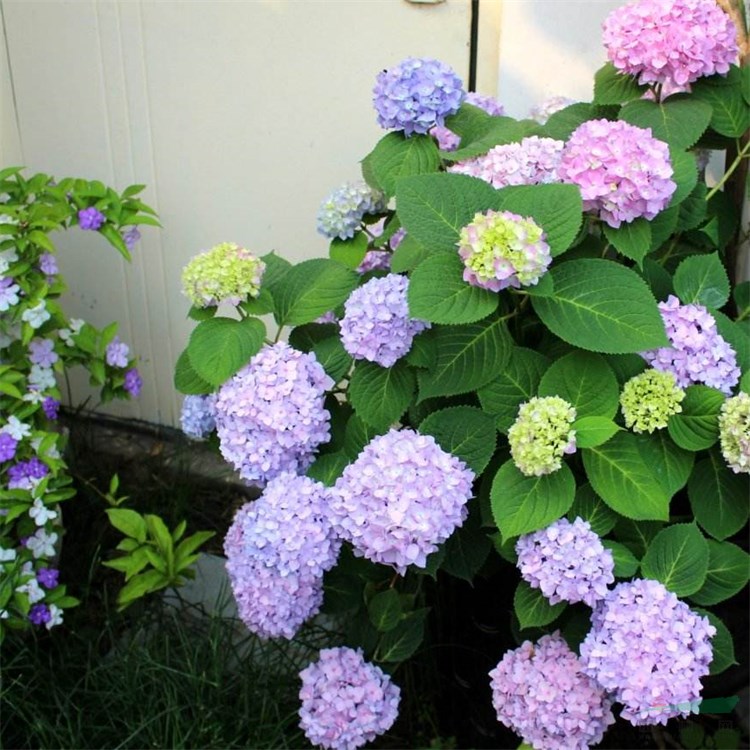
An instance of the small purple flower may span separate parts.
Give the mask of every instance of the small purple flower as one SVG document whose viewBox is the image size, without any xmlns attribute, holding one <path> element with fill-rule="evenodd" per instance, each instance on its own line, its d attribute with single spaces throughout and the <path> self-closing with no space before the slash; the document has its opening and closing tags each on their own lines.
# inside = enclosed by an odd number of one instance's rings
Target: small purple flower
<svg viewBox="0 0 750 750">
<path fill-rule="evenodd" d="M 51 614 L 49 608 L 46 604 L 34 604 L 29 613 L 29 620 L 35 625 L 40 625 L 48 623 L 51 619 Z"/>
<path fill-rule="evenodd" d="M 49 277 L 58 274 L 59 272 L 55 256 L 50 253 L 43 253 L 39 259 L 39 267 L 41 271 Z"/>
<path fill-rule="evenodd" d="M 32 363 L 45 368 L 50 368 L 60 359 L 54 350 L 54 343 L 51 339 L 39 338 L 34 338 L 29 344 L 29 359 Z"/>
<path fill-rule="evenodd" d="M 132 251 L 134 247 L 141 238 L 141 234 L 136 225 L 125 229 L 121 230 L 121 235 L 126 246 L 129 251 Z"/>
<path fill-rule="evenodd" d="M 36 457 L 33 457 L 26 461 L 22 461 L 9 468 L 8 473 L 8 489 L 30 489 L 35 485 L 37 480 L 43 479 L 49 472 L 49 468 Z"/>
<path fill-rule="evenodd" d="M 46 397 L 42 403 L 42 408 L 47 419 L 50 420 L 56 420 L 58 417 L 60 402 L 52 397 Z"/>
<path fill-rule="evenodd" d="M 138 397 L 142 389 L 143 381 L 139 373 L 137 368 L 132 368 L 126 372 L 123 386 L 126 392 L 127 392 L 133 397 Z"/>
<path fill-rule="evenodd" d="M 89 207 L 78 211 L 79 225 L 82 230 L 98 230 L 103 225 L 106 220 L 106 218 L 102 212 L 93 207 Z"/>
<path fill-rule="evenodd" d="M 0 462 L 8 461 L 13 459 L 15 455 L 18 441 L 9 434 L 5 432 L 0 432 Z"/>
<path fill-rule="evenodd" d="M 37 581 L 43 586 L 48 589 L 54 589 L 58 584 L 59 574 L 59 570 L 51 568 L 40 568 L 37 572 Z"/>
<path fill-rule="evenodd" d="M 18 294 L 21 290 L 12 277 L 0 277 L 0 312 L 4 312 L 18 303 L 20 298 Z"/>
<path fill-rule="evenodd" d="M 128 345 L 120 341 L 119 336 L 117 336 L 106 346 L 106 361 L 109 366 L 122 368 L 127 367 L 129 354 L 129 349 Z"/>
</svg>

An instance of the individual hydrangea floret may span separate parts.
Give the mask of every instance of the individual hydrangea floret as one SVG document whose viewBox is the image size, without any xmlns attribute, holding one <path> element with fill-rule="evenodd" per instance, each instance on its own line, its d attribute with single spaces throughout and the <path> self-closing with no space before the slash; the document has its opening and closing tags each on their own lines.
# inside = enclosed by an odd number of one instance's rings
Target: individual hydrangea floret
<svg viewBox="0 0 750 750">
<path fill-rule="evenodd" d="M 557 173 L 563 182 L 578 185 L 581 190 L 584 210 L 596 212 L 603 221 L 614 228 L 642 217 L 650 220 L 667 207 L 676 188 L 667 144 L 653 137 L 650 128 L 640 128 L 622 121 L 599 120 L 586 121 L 572 133 L 563 150 Z"/>
<path fill-rule="evenodd" d="M 720 444 L 723 457 L 734 473 L 750 473 L 750 394 L 741 392 L 735 396 L 726 400 L 722 405 L 718 420 L 720 433 Z"/>
<path fill-rule="evenodd" d="M 334 750 L 354 750 L 364 745 L 390 729 L 399 713 L 400 689 L 380 668 L 364 660 L 361 649 L 340 647 L 321 650 L 318 659 L 300 672 L 302 684 L 300 691 L 300 726 L 312 745 Z"/>
<path fill-rule="evenodd" d="M 187 436 L 197 440 L 205 439 L 216 427 L 214 409 L 216 396 L 212 394 L 207 395 L 188 395 L 184 398 L 181 411 L 180 422 L 182 430 Z"/>
<path fill-rule="evenodd" d="M 415 133 L 424 134 L 437 125 L 443 125 L 446 117 L 456 113 L 465 97 L 462 81 L 448 65 L 430 58 L 407 58 L 398 65 L 378 74 L 373 92 L 378 124 L 385 129 L 402 130 L 408 136 Z"/>
<path fill-rule="evenodd" d="M 321 204 L 317 217 L 317 229 L 320 234 L 332 239 L 337 238 L 343 240 L 352 238 L 359 228 L 365 215 L 374 215 L 386 210 L 386 201 L 384 195 L 378 191 L 373 189 L 363 181 L 345 183 L 332 192 Z"/>
<path fill-rule="evenodd" d="M 105 215 L 97 209 L 93 207 L 89 207 L 78 212 L 79 225 L 82 230 L 89 230 L 96 231 L 105 223 L 106 219 Z"/>
<path fill-rule="evenodd" d="M 551 263 L 550 249 L 543 231 L 531 218 L 518 215 L 509 211 L 498 212 L 489 210 L 484 213 L 476 213 L 471 223 L 462 228 L 459 236 L 458 251 L 464 265 L 463 279 L 470 284 L 496 292 L 506 288 L 536 285 Z"/>
<path fill-rule="evenodd" d="M 221 453 L 247 483 L 261 485 L 284 471 L 304 472 L 311 464 L 318 446 L 330 439 L 330 415 L 323 405 L 326 391 L 334 386 L 334 382 L 325 372 L 312 353 L 301 353 L 282 342 L 266 346 L 243 368 L 220 388 L 215 403 L 215 418 Z"/>
<path fill-rule="evenodd" d="M 618 70 L 626 74 L 636 76 L 640 84 L 658 84 L 661 88 L 662 98 L 676 92 L 690 91 L 690 84 L 699 78 L 716 74 L 725 75 L 738 56 L 737 31 L 731 19 L 714 0 L 636 0 L 612 11 L 603 23 L 603 42 L 610 60 Z"/>
<path fill-rule="evenodd" d="M 246 298 L 256 298 L 260 293 L 260 287 L 266 264 L 247 250 L 234 243 L 218 244 L 209 250 L 194 257 L 183 270 L 182 275 L 183 291 L 195 307 L 204 308 L 226 302 L 236 305 Z"/>
<path fill-rule="evenodd" d="M 473 92 L 469 92 L 466 96 L 464 103 L 475 106 L 483 110 L 492 116 L 502 116 L 504 113 L 504 106 L 499 102 L 494 97 Z M 430 130 L 430 135 L 434 137 L 437 141 L 439 148 L 444 151 L 452 151 L 459 147 L 461 137 L 445 126 L 438 125 Z"/>
<path fill-rule="evenodd" d="M 309 478 L 284 472 L 270 481 L 258 500 L 244 505 L 237 513 L 225 539 L 224 548 L 227 558 L 227 569 L 240 616 L 250 630 L 263 638 L 283 637 L 292 638 L 303 623 L 318 611 L 322 601 L 322 577 L 336 562 L 340 544 L 333 530 L 327 500 L 328 489 Z"/>
<path fill-rule="evenodd" d="M 563 601 L 574 603 L 581 601 L 591 607 L 607 593 L 609 584 L 614 582 L 614 560 L 611 551 L 604 548 L 600 538 L 591 528 L 589 523 L 577 517 L 572 523 L 563 517 L 544 529 L 519 537 L 516 544 L 517 562 L 522 578 L 534 588 L 538 588 L 553 605 Z"/>
<path fill-rule="evenodd" d="M 583 672 L 581 661 L 557 632 L 543 636 L 536 644 L 526 640 L 519 648 L 508 652 L 490 673 L 493 705 L 499 721 L 517 733 L 525 742 L 538 750 L 586 750 L 600 741 L 608 726 L 616 721 L 611 711 L 612 701 L 598 683 Z"/>
<path fill-rule="evenodd" d="M 718 332 L 715 319 L 704 306 L 693 304 L 682 305 L 676 296 L 670 295 L 667 300 L 658 305 L 671 346 L 640 353 L 652 367 L 660 371 L 674 373 L 678 387 L 684 388 L 692 384 L 701 383 L 720 390 L 728 396 L 739 380 L 741 374 L 734 349 Z"/>
<path fill-rule="evenodd" d="M 336 483 L 331 502 L 340 535 L 352 544 L 356 555 L 394 567 L 402 575 L 410 564 L 425 568 L 427 556 L 461 526 L 467 515 L 466 503 L 472 495 L 473 472 L 459 459 L 441 448 L 431 436 L 419 434 L 409 429 L 393 430 L 374 438 L 345 470 Z"/>
<path fill-rule="evenodd" d="M 532 107 L 530 111 L 530 117 L 541 125 L 545 124 L 551 115 L 575 103 L 575 100 L 565 96 L 559 95 L 553 95 L 542 102 Z"/>
<path fill-rule="evenodd" d="M 667 427 L 670 416 L 682 412 L 681 403 L 685 396 L 684 390 L 677 385 L 675 375 L 668 371 L 660 371 L 652 368 L 633 377 L 625 383 L 619 400 L 626 426 L 637 433 L 650 432 Z"/>
<path fill-rule="evenodd" d="M 407 277 L 395 273 L 381 278 L 373 278 L 352 292 L 344 304 L 345 315 L 340 323 L 341 341 L 346 351 L 354 358 L 367 360 L 384 367 L 390 367 L 410 350 L 415 336 L 431 326 L 428 322 L 410 317 L 407 297 L 409 282 Z"/>
<path fill-rule="evenodd" d="M 447 171 L 472 176 L 487 182 L 497 189 L 512 185 L 526 185 L 550 183 L 558 180 L 557 171 L 561 158 L 564 142 L 548 138 L 541 138 L 536 135 L 524 139 L 519 143 L 506 144 L 493 147 L 486 154 L 454 164 Z"/>
<path fill-rule="evenodd" d="M 123 386 L 124 390 L 129 393 L 130 396 L 135 398 L 139 396 L 143 385 L 143 381 L 137 368 L 130 368 L 125 374 Z"/>
<path fill-rule="evenodd" d="M 508 431 L 508 439 L 513 460 L 518 469 L 526 476 L 539 476 L 551 473 L 561 468 L 563 455 L 574 453 L 576 449 L 575 430 L 571 427 L 576 418 L 576 409 L 562 398 L 555 396 L 550 397 L 533 397 L 527 402 L 521 404 L 515 421 Z"/>
<path fill-rule="evenodd" d="M 624 705 L 620 715 L 634 725 L 666 724 L 668 719 L 679 716 L 687 717 L 701 693 L 701 678 L 708 674 L 713 654 L 711 639 L 716 631 L 706 618 L 696 614 L 661 583 L 653 580 L 638 579 L 618 584 L 597 606 L 592 615 L 592 628 L 581 645 L 580 652 L 584 670 Z"/>
</svg>

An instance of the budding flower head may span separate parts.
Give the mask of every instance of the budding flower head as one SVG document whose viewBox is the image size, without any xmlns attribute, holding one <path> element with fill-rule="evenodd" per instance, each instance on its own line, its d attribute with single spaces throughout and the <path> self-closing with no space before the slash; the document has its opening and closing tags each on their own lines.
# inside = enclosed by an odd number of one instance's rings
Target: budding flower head
<svg viewBox="0 0 750 750">
<path fill-rule="evenodd" d="M 551 262 L 551 254 L 542 229 L 530 218 L 525 218 L 508 211 L 490 211 L 475 214 L 471 223 L 462 228 L 459 239 L 459 254 L 464 263 L 463 279 L 470 284 L 496 292 L 509 287 L 518 288 L 537 284 Z"/>
<path fill-rule="evenodd" d="M 673 415 L 682 411 L 681 403 L 685 396 L 684 390 L 676 385 L 676 377 L 672 372 L 649 369 L 631 378 L 624 384 L 620 399 L 620 403 L 626 426 L 637 433 L 650 432 L 667 427 L 669 418 Z"/>
<path fill-rule="evenodd" d="M 194 306 L 200 308 L 218 305 L 224 301 L 235 305 L 247 298 L 256 298 L 259 294 L 262 277 L 265 270 L 265 263 L 253 255 L 247 250 L 233 243 L 222 243 L 205 252 L 194 257 L 183 270 L 182 275 L 183 290 Z"/>
<path fill-rule="evenodd" d="M 557 396 L 549 397 L 534 397 L 520 406 L 517 418 L 508 432 L 511 455 L 516 466 L 525 476 L 539 476 L 551 473 L 561 468 L 563 455 L 574 453 L 576 449 L 575 430 L 570 428 L 576 418 L 576 409 L 565 400 Z"/>
<path fill-rule="evenodd" d="M 377 214 L 385 210 L 387 202 L 383 194 L 372 188 L 363 181 L 345 183 L 336 189 L 322 202 L 317 215 L 317 229 L 320 234 L 332 239 L 337 238 L 343 240 L 352 238 L 355 232 L 360 226 L 364 216 L 370 214 Z"/>
<path fill-rule="evenodd" d="M 737 396 L 727 399 L 722 406 L 719 416 L 720 442 L 722 454 L 729 467 L 736 473 L 750 473 L 750 395 L 741 391 Z"/>
</svg>

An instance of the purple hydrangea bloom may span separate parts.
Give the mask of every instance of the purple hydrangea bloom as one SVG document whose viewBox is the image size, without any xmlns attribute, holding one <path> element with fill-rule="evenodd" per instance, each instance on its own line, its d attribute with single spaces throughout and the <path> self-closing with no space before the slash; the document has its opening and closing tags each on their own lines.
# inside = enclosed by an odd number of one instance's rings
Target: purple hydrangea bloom
<svg viewBox="0 0 750 750">
<path fill-rule="evenodd" d="M 49 468 L 35 456 L 30 459 L 25 461 L 21 461 L 9 468 L 8 473 L 8 489 L 24 489 L 29 490 L 35 485 L 36 481 L 45 478 L 49 472 Z"/>
<path fill-rule="evenodd" d="M 322 202 L 317 215 L 317 229 L 320 234 L 332 239 L 337 238 L 343 240 L 352 238 L 359 227 L 365 215 L 377 214 L 385 210 L 386 204 L 385 197 L 379 192 L 373 189 L 363 181 L 345 183 L 335 190 Z"/>
<path fill-rule="evenodd" d="M 417 334 L 430 327 L 430 323 L 410 318 L 407 297 L 409 279 L 394 273 L 382 278 L 374 278 L 352 292 L 345 303 L 345 315 L 340 324 L 342 345 L 352 357 L 373 362 L 383 367 L 390 367 L 410 350 L 414 338 Z"/>
<path fill-rule="evenodd" d="M 545 124 L 551 115 L 575 103 L 576 100 L 560 95 L 555 95 L 548 98 L 539 104 L 533 106 L 530 111 L 530 118 L 541 124 Z"/>
<path fill-rule="evenodd" d="M 41 338 L 33 338 L 29 344 L 29 359 L 31 363 L 46 368 L 50 368 L 58 361 L 59 357 L 54 350 L 54 343 L 51 339 Z"/>
<path fill-rule="evenodd" d="M 696 614 L 661 583 L 653 580 L 638 579 L 618 584 L 597 606 L 592 615 L 592 628 L 581 645 L 580 652 L 584 670 L 624 706 L 620 715 L 634 725 L 665 724 L 669 718 L 689 715 L 692 704 L 700 698 L 702 677 L 708 674 L 713 652 L 710 640 L 716 631 L 706 618 Z"/>
<path fill-rule="evenodd" d="M 21 290 L 12 277 L 0 277 L 0 312 L 4 312 L 19 302 L 19 293 Z"/>
<path fill-rule="evenodd" d="M 450 67 L 437 60 L 426 58 L 407 58 L 398 65 L 378 74 L 373 92 L 378 124 L 385 129 L 402 130 L 408 136 L 415 133 L 426 134 L 436 125 L 444 125 L 445 117 L 456 113 L 465 97 L 462 81 Z"/>
<path fill-rule="evenodd" d="M 391 264 L 391 252 L 384 250 L 375 250 L 368 251 L 356 270 L 361 276 L 369 272 L 381 270 L 389 272 Z"/>
<path fill-rule="evenodd" d="M 49 277 L 58 274 L 59 271 L 56 259 L 54 255 L 50 253 L 43 253 L 39 259 L 39 267 L 41 271 Z"/>
<path fill-rule="evenodd" d="M 612 11 L 603 23 L 603 42 L 610 60 L 620 72 L 638 77 L 640 84 L 659 84 L 662 88 L 662 98 L 676 92 L 689 91 L 691 83 L 701 77 L 727 73 L 731 64 L 736 61 L 738 55 L 737 32 L 731 19 L 714 0 L 636 0 Z"/>
<path fill-rule="evenodd" d="M 534 588 L 538 588 L 552 605 L 564 601 L 572 603 L 582 601 L 591 607 L 608 593 L 608 585 L 614 582 L 614 560 L 611 551 L 604 548 L 598 535 L 592 531 L 589 523 L 579 518 L 572 523 L 563 517 L 544 529 L 519 537 L 515 547 L 518 557 L 517 565 L 524 580 Z"/>
<path fill-rule="evenodd" d="M 35 625 L 40 625 L 48 623 L 51 619 L 51 615 L 48 605 L 39 603 L 33 605 L 31 608 L 28 616 L 30 621 Z"/>
<path fill-rule="evenodd" d="M 539 750 L 586 750 L 600 741 L 608 726 L 615 721 L 611 709 L 612 701 L 597 682 L 584 673 L 582 663 L 558 632 L 543 636 L 536 644 L 526 641 L 518 648 L 508 652 L 490 673 L 493 705 L 499 721 L 514 731 L 528 744 Z"/>
<path fill-rule="evenodd" d="M 701 383 L 719 390 L 728 395 L 739 380 L 741 372 L 737 364 L 735 351 L 717 331 L 715 320 L 705 307 L 695 304 L 682 305 L 676 296 L 670 295 L 666 302 L 658 303 L 668 338 L 673 346 L 640 353 L 656 370 L 674 373 L 678 387 L 684 388 L 695 383 Z"/>
<path fill-rule="evenodd" d="M 558 180 L 556 171 L 561 159 L 564 142 L 552 139 L 533 136 L 525 138 L 520 142 L 496 146 L 485 154 L 465 161 L 459 162 L 449 167 L 448 171 L 472 176 L 487 182 L 497 189 L 511 185 L 527 185 L 553 182 Z"/>
<path fill-rule="evenodd" d="M 129 349 L 128 345 L 120 341 L 119 336 L 115 336 L 115 338 L 107 345 L 105 354 L 106 362 L 109 366 L 122 368 L 127 367 L 129 354 Z"/>
<path fill-rule="evenodd" d="M 106 220 L 106 218 L 102 212 L 93 207 L 89 207 L 78 212 L 79 225 L 82 230 L 98 230 L 103 225 Z"/>
<path fill-rule="evenodd" d="M 466 96 L 465 103 L 478 107 L 493 116 L 500 116 L 504 114 L 504 106 L 499 102 L 494 97 L 473 92 L 469 92 Z M 444 126 L 438 125 L 430 130 L 430 135 L 436 138 L 439 148 L 444 151 L 453 151 L 460 145 L 460 136 Z"/>
<path fill-rule="evenodd" d="M 11 435 L 5 432 L 0 432 L 0 462 L 12 460 L 15 456 L 18 441 Z"/>
<path fill-rule="evenodd" d="M 650 220 L 667 207 L 676 188 L 667 144 L 653 137 L 650 128 L 643 129 L 625 122 L 600 119 L 585 122 L 572 133 L 564 148 L 558 170 L 561 181 L 580 186 L 584 210 L 597 212 L 601 219 L 614 228 L 642 217 Z"/>
<path fill-rule="evenodd" d="M 425 568 L 427 556 L 463 524 L 468 512 L 465 504 L 472 495 L 473 472 L 458 458 L 440 448 L 432 436 L 419 434 L 409 429 L 392 429 L 387 434 L 376 437 L 365 447 L 354 462 L 347 466 L 335 485 L 331 503 L 340 535 L 353 545 L 355 554 L 393 567 L 402 575 L 410 564 Z"/>
<path fill-rule="evenodd" d="M 48 420 L 56 420 L 58 417 L 60 402 L 52 397 L 46 397 L 42 403 L 42 408 L 45 415 Z"/>
<path fill-rule="evenodd" d="M 183 401 L 180 419 L 182 431 L 189 437 L 199 440 L 204 438 L 212 432 L 215 428 L 214 405 L 216 397 L 213 393 L 208 395 L 186 395 Z"/>
<path fill-rule="evenodd" d="M 221 453 L 248 483 L 261 485 L 284 471 L 304 472 L 311 463 L 318 446 L 330 439 L 330 414 L 324 407 L 325 392 L 335 384 L 312 354 L 297 351 L 280 341 L 272 346 L 266 346 L 243 368 L 220 388 L 215 403 L 215 418 Z"/>
<path fill-rule="evenodd" d="M 58 584 L 59 574 L 59 570 L 50 568 L 40 568 L 37 572 L 37 581 L 43 586 L 48 589 L 54 589 Z"/>
<path fill-rule="evenodd" d="M 240 616 L 250 630 L 263 638 L 283 637 L 292 638 L 305 620 L 318 612 L 322 599 L 322 575 L 335 564 L 341 544 L 334 534 L 327 502 L 328 489 L 309 478 L 284 472 L 270 480 L 260 498 L 243 506 L 237 513 L 225 539 L 224 548 L 227 558 L 227 569 Z"/>
<path fill-rule="evenodd" d="M 142 389 L 143 381 L 137 368 L 130 368 L 125 374 L 123 388 L 133 397 L 138 397 Z"/>
<path fill-rule="evenodd" d="M 320 650 L 318 661 L 312 663 L 300 672 L 302 683 L 300 694 L 300 725 L 311 744 L 333 750 L 353 750 L 364 745 L 390 729 L 399 713 L 400 689 L 380 668 L 364 660 L 361 649 L 340 647 Z"/>
<path fill-rule="evenodd" d="M 121 230 L 121 236 L 128 250 L 132 251 L 136 244 L 141 238 L 141 234 L 139 230 L 136 226 L 131 226 Z"/>
</svg>

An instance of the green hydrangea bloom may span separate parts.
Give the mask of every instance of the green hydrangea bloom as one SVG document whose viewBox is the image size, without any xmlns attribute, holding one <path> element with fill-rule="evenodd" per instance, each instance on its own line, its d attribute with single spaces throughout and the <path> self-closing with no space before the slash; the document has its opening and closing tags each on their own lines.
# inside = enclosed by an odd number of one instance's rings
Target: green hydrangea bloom
<svg viewBox="0 0 750 750">
<path fill-rule="evenodd" d="M 720 443 L 722 454 L 728 465 L 735 473 L 750 473 L 750 395 L 741 391 L 737 396 L 727 399 L 722 406 L 718 419 L 720 431 Z"/>
<path fill-rule="evenodd" d="M 653 369 L 649 369 L 625 382 L 620 398 L 620 403 L 626 426 L 637 433 L 649 432 L 666 427 L 671 416 L 682 411 L 681 403 L 685 396 L 684 390 L 677 386 L 675 375 L 671 372 L 664 372 Z"/>
<path fill-rule="evenodd" d="M 200 308 L 218 305 L 222 302 L 237 304 L 244 299 L 257 297 L 260 292 L 260 286 L 265 267 L 264 263 L 247 250 L 234 243 L 222 243 L 205 252 L 194 257 L 183 270 L 182 277 L 183 290 L 194 306 Z"/>
<path fill-rule="evenodd" d="M 561 468 L 563 455 L 575 452 L 576 448 L 575 430 L 570 428 L 576 417 L 576 409 L 569 403 L 556 395 L 551 397 L 534 397 L 520 406 L 517 418 L 508 432 L 511 455 L 516 466 L 525 476 L 539 476 L 551 473 Z"/>
</svg>

